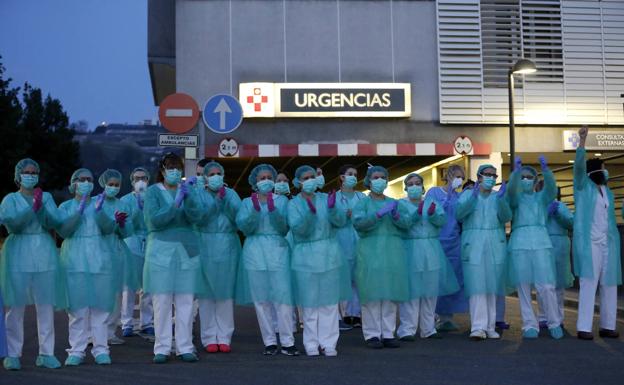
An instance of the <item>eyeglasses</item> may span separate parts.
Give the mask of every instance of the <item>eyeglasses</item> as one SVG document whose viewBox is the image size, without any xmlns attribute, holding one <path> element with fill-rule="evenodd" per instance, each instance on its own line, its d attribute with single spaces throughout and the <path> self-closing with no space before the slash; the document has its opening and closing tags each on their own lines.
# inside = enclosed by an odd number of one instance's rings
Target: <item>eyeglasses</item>
<svg viewBox="0 0 624 385">
<path fill-rule="evenodd" d="M 481 176 L 486 177 L 492 177 L 496 178 L 499 176 L 495 173 L 482 173 Z"/>
</svg>

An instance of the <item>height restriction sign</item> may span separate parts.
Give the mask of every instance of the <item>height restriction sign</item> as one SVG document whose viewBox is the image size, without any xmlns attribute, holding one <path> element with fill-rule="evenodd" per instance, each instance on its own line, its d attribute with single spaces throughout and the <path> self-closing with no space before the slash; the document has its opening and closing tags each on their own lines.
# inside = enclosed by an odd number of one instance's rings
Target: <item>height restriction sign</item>
<svg viewBox="0 0 624 385">
<path fill-rule="evenodd" d="M 163 126 L 170 132 L 178 134 L 186 133 L 194 128 L 199 118 L 199 108 L 197 103 L 190 95 L 183 93 L 176 93 L 168 95 L 160 104 L 159 109 L 159 119 Z"/>
</svg>

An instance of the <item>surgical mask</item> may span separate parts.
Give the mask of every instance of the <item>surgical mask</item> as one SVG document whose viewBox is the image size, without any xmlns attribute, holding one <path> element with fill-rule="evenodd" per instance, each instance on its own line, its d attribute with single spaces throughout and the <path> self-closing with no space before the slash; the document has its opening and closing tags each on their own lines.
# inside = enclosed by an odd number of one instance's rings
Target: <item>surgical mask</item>
<svg viewBox="0 0 624 385">
<path fill-rule="evenodd" d="M 274 187 L 274 191 L 276 194 L 285 195 L 291 194 L 290 193 L 289 184 L 286 182 L 277 182 Z"/>
<path fill-rule="evenodd" d="M 317 185 L 318 188 L 321 189 L 324 187 L 325 183 L 325 179 L 323 175 L 320 175 L 315 178 Z"/>
<path fill-rule="evenodd" d="M 220 189 L 223 185 L 224 184 L 223 180 L 223 176 L 218 174 L 216 174 L 207 178 L 208 184 L 208 186 L 211 190 L 216 191 Z"/>
<path fill-rule="evenodd" d="M 457 177 L 452 180 L 451 186 L 453 190 L 457 189 L 462 186 L 463 182 L 463 180 L 461 177 Z"/>
<path fill-rule="evenodd" d="M 312 178 L 307 180 L 302 183 L 302 190 L 303 192 L 308 194 L 313 193 L 318 186 L 318 182 L 315 180 L 319 177 L 315 178 Z"/>
<path fill-rule="evenodd" d="M 592 181 L 598 185 L 602 185 L 607 183 L 609 176 L 609 172 L 605 169 L 599 169 L 590 172 L 587 174 Z"/>
<path fill-rule="evenodd" d="M 120 189 L 119 187 L 111 186 L 106 185 L 104 191 L 107 198 L 112 198 L 116 196 L 119 193 Z"/>
<path fill-rule="evenodd" d="M 485 177 L 484 175 L 482 184 L 486 190 L 491 190 L 494 186 L 496 183 L 496 179 L 493 177 L 489 176 Z"/>
<path fill-rule="evenodd" d="M 257 188 L 260 193 L 265 194 L 273 190 L 274 186 L 274 182 L 272 180 L 266 179 L 258 182 L 257 183 Z"/>
<path fill-rule="evenodd" d="M 344 179 L 344 186 L 348 188 L 354 188 L 357 183 L 357 177 L 353 175 L 346 175 Z"/>
<path fill-rule="evenodd" d="M 377 194 L 381 194 L 383 193 L 387 186 L 387 180 L 380 178 L 371 181 L 371 191 L 372 191 Z"/>
<path fill-rule="evenodd" d="M 422 195 L 423 191 L 423 186 L 419 185 L 412 185 L 407 187 L 407 193 L 409 198 L 412 199 L 420 199 Z"/>
<path fill-rule="evenodd" d="M 25 174 L 21 174 L 20 177 L 20 185 L 25 188 L 27 189 L 31 189 L 38 184 L 38 175 Z"/>
<path fill-rule="evenodd" d="M 91 193 L 93 189 L 93 183 L 91 182 L 77 182 L 76 186 L 76 190 L 78 194 L 82 196 L 87 195 Z"/>
<path fill-rule="evenodd" d="M 170 185 L 174 185 L 178 184 L 181 180 L 182 173 L 180 170 L 176 169 L 166 169 L 165 172 L 165 179 L 166 183 Z"/>
<path fill-rule="evenodd" d="M 521 182 L 522 190 L 527 193 L 532 192 L 534 189 L 534 180 L 532 179 L 522 179 Z"/>
<path fill-rule="evenodd" d="M 196 187 L 200 188 L 204 188 L 206 184 L 206 178 L 202 175 L 198 176 L 196 176 Z"/>
<path fill-rule="evenodd" d="M 139 180 L 134 183 L 134 190 L 136 193 L 140 193 L 144 192 L 147 187 L 147 183 L 145 181 Z"/>
</svg>

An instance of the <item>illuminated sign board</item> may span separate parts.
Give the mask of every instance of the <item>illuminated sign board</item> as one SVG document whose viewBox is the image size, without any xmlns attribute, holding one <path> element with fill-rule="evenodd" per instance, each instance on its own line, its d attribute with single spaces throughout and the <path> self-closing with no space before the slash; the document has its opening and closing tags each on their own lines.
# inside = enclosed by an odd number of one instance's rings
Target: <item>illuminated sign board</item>
<svg viewBox="0 0 624 385">
<path fill-rule="evenodd" d="M 263 117 L 385 117 L 394 118 L 411 116 L 411 91 L 409 83 L 241 83 L 239 87 L 239 100 L 243 108 L 244 118 Z"/>
<path fill-rule="evenodd" d="M 598 131 L 590 130 L 587 135 L 585 147 L 587 150 L 616 151 L 624 151 L 624 131 Z M 564 130 L 563 133 L 564 151 L 575 151 L 581 141 L 577 131 L 569 130 Z"/>
</svg>

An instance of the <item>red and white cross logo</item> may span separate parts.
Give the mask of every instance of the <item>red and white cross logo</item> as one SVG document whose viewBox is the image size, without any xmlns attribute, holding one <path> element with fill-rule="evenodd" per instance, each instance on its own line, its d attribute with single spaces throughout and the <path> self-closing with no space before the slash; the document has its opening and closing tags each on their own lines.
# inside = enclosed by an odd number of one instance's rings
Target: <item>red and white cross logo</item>
<svg viewBox="0 0 624 385">
<path fill-rule="evenodd" d="M 253 104 L 254 110 L 254 111 L 259 112 L 262 110 L 262 105 L 266 103 L 268 103 L 268 96 L 264 95 L 262 95 L 261 90 L 260 88 L 254 88 L 253 91 L 253 95 L 247 96 L 247 103 L 252 104 Z"/>
</svg>

